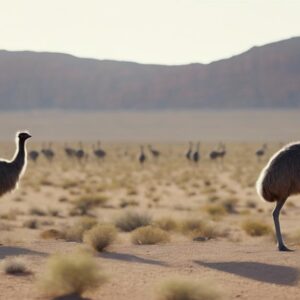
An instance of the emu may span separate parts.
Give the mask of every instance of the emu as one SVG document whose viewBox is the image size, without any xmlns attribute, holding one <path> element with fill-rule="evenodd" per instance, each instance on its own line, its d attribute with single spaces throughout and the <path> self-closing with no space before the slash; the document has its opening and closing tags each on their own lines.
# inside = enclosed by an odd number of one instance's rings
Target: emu
<svg viewBox="0 0 300 300">
<path fill-rule="evenodd" d="M 67 157 L 71 158 L 75 156 L 76 151 L 72 148 L 71 148 L 67 146 L 69 145 L 65 144 L 64 150 Z"/>
<path fill-rule="evenodd" d="M 36 162 L 39 156 L 39 152 L 35 150 L 33 150 L 28 153 L 30 154 L 28 154 L 30 159 L 34 162 Z"/>
<path fill-rule="evenodd" d="M 50 142 L 48 148 L 43 148 L 41 151 L 45 157 L 49 162 L 53 162 L 52 161 L 55 155 L 54 151 L 52 149 L 52 145 Z"/>
<path fill-rule="evenodd" d="M 106 154 L 106 152 L 102 149 L 101 148 L 101 144 L 99 140 L 97 143 L 97 148 L 93 151 L 95 156 L 100 159 L 101 159 L 105 158 Z"/>
<path fill-rule="evenodd" d="M 226 152 L 226 148 L 225 144 L 221 143 L 220 146 L 221 151 L 220 149 L 219 152 L 219 156 L 223 162 L 223 160 L 224 156 L 225 158 Z"/>
<path fill-rule="evenodd" d="M 255 154 L 257 157 L 258 161 L 262 160 L 261 159 L 265 154 L 267 147 L 267 146 L 268 145 L 264 144 L 263 143 L 262 148 L 258 149 L 255 153 Z"/>
<path fill-rule="evenodd" d="M 144 148 L 142 145 L 140 148 L 141 152 L 139 157 L 139 161 L 142 166 L 146 160 L 146 156 L 144 152 Z"/>
<path fill-rule="evenodd" d="M 273 211 L 273 217 L 279 251 L 292 251 L 285 246 L 282 236 L 279 218 L 280 212 L 288 197 L 300 193 L 300 142 L 288 144 L 272 156 L 267 164 L 262 171 L 257 181 L 256 185 L 257 191 L 261 198 L 269 202 L 275 202 L 276 204 L 275 208 Z"/>
<path fill-rule="evenodd" d="M 220 143 L 217 150 L 212 150 L 209 155 L 209 156 L 211 160 L 215 160 L 219 158 L 220 156 L 220 150 L 221 146 Z"/>
<path fill-rule="evenodd" d="M 79 142 L 79 148 L 76 152 L 76 154 L 75 154 L 78 160 L 81 161 L 85 156 L 85 151 L 84 153 L 82 142 Z"/>
<path fill-rule="evenodd" d="M 190 161 L 192 158 L 192 149 L 193 145 L 192 142 L 189 142 L 189 146 L 188 150 L 186 154 L 186 158 Z"/>
<path fill-rule="evenodd" d="M 160 155 L 160 152 L 158 150 L 154 149 L 153 149 L 151 145 L 148 145 L 148 148 L 152 155 L 155 159 L 158 159 Z"/>
<path fill-rule="evenodd" d="M 24 172 L 26 167 L 26 140 L 32 136 L 26 132 L 18 132 L 16 135 L 16 143 L 17 145 L 15 154 L 12 160 L 9 161 L 0 159 L 0 196 L 15 189 L 17 185 L 20 178 Z"/>
<path fill-rule="evenodd" d="M 195 163 L 199 163 L 198 162 L 200 158 L 200 155 L 199 150 L 200 144 L 198 141 L 196 148 L 196 150 L 193 155 L 193 160 Z"/>
</svg>

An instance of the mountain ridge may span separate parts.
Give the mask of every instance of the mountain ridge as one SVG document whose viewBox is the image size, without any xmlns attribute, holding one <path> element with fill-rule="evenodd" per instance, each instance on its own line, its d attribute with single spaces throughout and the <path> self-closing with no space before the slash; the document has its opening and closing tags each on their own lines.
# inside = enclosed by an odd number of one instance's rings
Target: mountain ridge
<svg viewBox="0 0 300 300">
<path fill-rule="evenodd" d="M 196 63 L 177 65 L 142 64 L 134 62 L 107 60 L 100 60 L 92 58 L 82 58 L 69 54 L 51 52 L 17 51 L 0 50 L 0 110 L 43 109 L 108 110 L 133 109 L 191 109 L 214 108 L 261 108 L 300 107 L 300 37 L 294 37 L 289 39 L 275 42 L 262 46 L 256 46 L 238 55 L 206 64 Z"/>
</svg>

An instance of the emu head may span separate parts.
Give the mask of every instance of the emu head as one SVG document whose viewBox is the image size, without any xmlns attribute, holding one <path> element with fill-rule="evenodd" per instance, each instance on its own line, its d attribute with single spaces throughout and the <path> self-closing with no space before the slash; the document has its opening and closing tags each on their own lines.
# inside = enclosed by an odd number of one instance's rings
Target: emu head
<svg viewBox="0 0 300 300">
<path fill-rule="evenodd" d="M 25 141 L 32 136 L 28 133 L 26 132 L 19 132 L 18 134 L 18 138 L 23 141 Z"/>
</svg>

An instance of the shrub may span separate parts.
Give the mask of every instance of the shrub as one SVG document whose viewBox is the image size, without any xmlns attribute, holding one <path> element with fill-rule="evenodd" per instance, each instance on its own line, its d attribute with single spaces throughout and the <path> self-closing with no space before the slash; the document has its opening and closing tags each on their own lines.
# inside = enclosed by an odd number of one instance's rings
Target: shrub
<svg viewBox="0 0 300 300">
<path fill-rule="evenodd" d="M 115 223 L 116 227 L 123 231 L 128 232 L 135 230 L 137 228 L 144 226 L 150 225 L 151 221 L 152 221 L 150 216 L 149 215 L 135 212 L 128 211 L 122 215 L 117 219 Z"/>
<path fill-rule="evenodd" d="M 193 238 L 201 238 L 210 239 L 218 237 L 222 237 L 227 236 L 227 232 L 225 230 L 221 231 L 218 231 L 216 227 L 212 224 L 207 223 L 203 220 L 197 219 L 187 219 L 182 222 L 181 227 L 182 233 L 190 236 Z"/>
<path fill-rule="evenodd" d="M 242 225 L 242 227 L 247 234 L 251 236 L 261 236 L 268 235 L 272 233 L 272 230 L 270 226 L 262 221 L 256 220 L 245 220 Z"/>
<path fill-rule="evenodd" d="M 49 230 L 45 230 L 40 233 L 40 237 L 44 239 L 60 239 L 64 237 L 64 234 L 62 232 L 55 229 L 47 229 Z"/>
<path fill-rule="evenodd" d="M 163 230 L 168 231 L 175 231 L 177 230 L 179 226 L 178 222 L 173 219 L 169 217 L 163 217 L 159 219 L 154 224 Z"/>
<path fill-rule="evenodd" d="M 215 287 L 212 283 L 204 282 L 189 281 L 185 279 L 172 279 L 163 283 L 160 288 L 159 293 L 158 299 L 161 300 L 216 300 L 221 299 L 221 294 L 217 291 Z"/>
<path fill-rule="evenodd" d="M 74 207 L 77 212 L 78 210 L 78 214 L 81 215 L 87 215 L 91 208 L 103 205 L 107 202 L 108 198 L 106 196 L 100 195 L 86 195 L 77 199 L 74 203 Z"/>
<path fill-rule="evenodd" d="M 217 204 L 210 204 L 205 207 L 206 212 L 212 216 L 216 217 L 223 216 L 225 213 L 226 215 L 226 210 L 223 205 Z"/>
<path fill-rule="evenodd" d="M 137 206 L 140 204 L 135 200 L 130 200 L 122 199 L 119 206 L 121 207 L 119 208 L 125 208 L 129 206 Z"/>
<path fill-rule="evenodd" d="M 224 200 L 222 203 L 223 206 L 227 213 L 232 213 L 230 214 L 236 213 L 236 206 L 238 202 L 238 199 L 236 198 L 231 198 Z"/>
<path fill-rule="evenodd" d="M 116 239 L 117 231 L 115 227 L 111 225 L 102 225 L 100 224 L 95 226 L 91 229 L 85 232 L 83 239 L 85 243 L 89 244 L 89 245 L 97 251 L 100 252 L 107 248 L 112 242 Z"/>
<path fill-rule="evenodd" d="M 132 243 L 140 245 L 148 245 L 168 242 L 170 239 L 168 233 L 159 228 L 155 227 L 154 227 L 150 225 L 150 226 L 141 227 L 135 230 L 132 234 L 131 239 Z"/>
<path fill-rule="evenodd" d="M 73 226 L 66 229 L 64 233 L 64 238 L 68 241 L 70 241 L 81 242 L 83 237 L 84 232 L 90 229 L 97 224 L 97 222 L 94 218 L 88 217 L 83 217 L 77 221 Z"/>
<path fill-rule="evenodd" d="M 26 220 L 23 224 L 24 227 L 31 229 L 37 229 L 39 226 L 38 221 L 35 219 L 28 219 L 30 220 Z"/>
<path fill-rule="evenodd" d="M 87 253 L 76 253 L 65 255 L 59 254 L 51 256 L 48 261 L 47 270 L 42 279 L 41 284 L 46 293 L 54 295 L 64 295 L 75 294 L 80 295 L 86 291 L 100 286 L 107 280 L 100 270 L 93 257 Z"/>
<path fill-rule="evenodd" d="M 29 272 L 23 260 L 17 257 L 11 257 L 4 259 L 4 260 L 1 265 L 2 269 L 3 272 L 7 274 L 14 275 L 24 275 L 29 274 Z"/>
</svg>

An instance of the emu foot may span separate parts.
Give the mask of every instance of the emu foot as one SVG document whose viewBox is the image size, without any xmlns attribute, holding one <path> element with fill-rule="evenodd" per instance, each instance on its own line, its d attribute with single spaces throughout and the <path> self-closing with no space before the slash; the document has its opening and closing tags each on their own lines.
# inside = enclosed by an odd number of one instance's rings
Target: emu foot
<svg viewBox="0 0 300 300">
<path fill-rule="evenodd" d="M 278 250 L 284 252 L 291 252 L 295 251 L 288 248 L 283 244 L 284 245 L 278 245 Z"/>
</svg>

